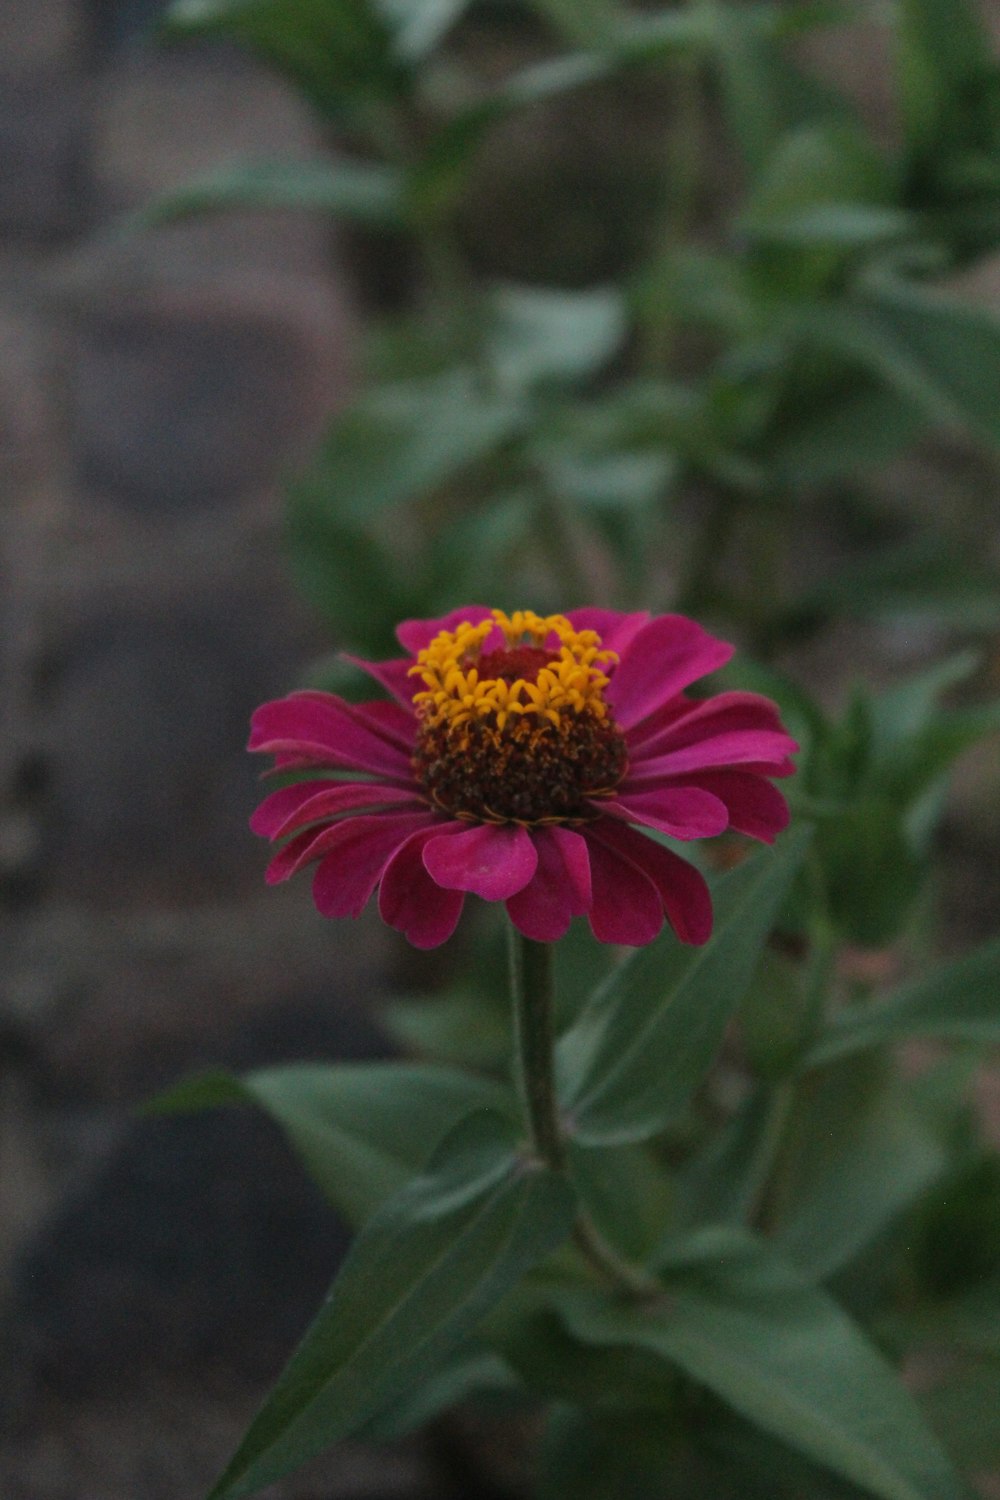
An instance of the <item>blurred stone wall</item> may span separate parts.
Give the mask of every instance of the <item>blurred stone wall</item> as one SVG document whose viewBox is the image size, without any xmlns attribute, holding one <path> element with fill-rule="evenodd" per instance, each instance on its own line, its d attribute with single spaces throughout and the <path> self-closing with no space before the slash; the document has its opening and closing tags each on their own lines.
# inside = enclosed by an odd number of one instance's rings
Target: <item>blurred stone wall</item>
<svg viewBox="0 0 1000 1500">
<path fill-rule="evenodd" d="M 258 770 L 243 752 L 252 707 L 293 687 L 307 660 L 330 645 L 294 595 L 280 547 L 282 478 L 309 452 L 350 386 L 356 323 L 328 227 L 297 216 L 233 216 L 131 236 L 118 229 L 125 213 L 199 172 L 238 156 L 299 157 L 314 150 L 313 128 L 288 91 L 234 54 L 197 48 L 166 52 L 145 40 L 154 9 L 84 0 L 4 0 L 0 16 L 0 1285 L 0 1492 L 6 1500 L 182 1497 L 203 1490 L 323 1292 L 344 1242 L 275 1133 L 249 1117 L 135 1124 L 134 1106 L 191 1069 L 378 1050 L 363 1004 L 383 949 L 378 926 L 322 923 L 304 892 L 267 892 L 262 879 L 267 850 L 247 830 Z M 413 1462 L 347 1456 L 329 1484 L 338 1495 L 414 1493 Z M 212 1370 L 239 1390 L 213 1407 Z"/>
</svg>

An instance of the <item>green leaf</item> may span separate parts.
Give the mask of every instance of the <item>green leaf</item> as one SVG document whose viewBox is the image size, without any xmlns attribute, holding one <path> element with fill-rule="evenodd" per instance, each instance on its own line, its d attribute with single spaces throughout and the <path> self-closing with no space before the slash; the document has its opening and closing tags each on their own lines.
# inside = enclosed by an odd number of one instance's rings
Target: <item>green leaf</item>
<svg viewBox="0 0 1000 1500">
<path fill-rule="evenodd" d="M 572 1114 L 575 1136 L 583 1144 L 618 1144 L 654 1136 L 684 1109 L 715 1056 L 728 1021 L 749 984 L 761 952 L 806 849 L 812 831 L 805 827 L 783 837 L 775 851 L 763 852 L 723 878 L 715 888 L 715 930 L 708 944 L 701 948 L 682 947 L 669 931 L 654 943 L 635 951 L 606 981 L 559 1046 L 565 1108 Z"/>
<path fill-rule="evenodd" d="M 1000 1468 L 1000 1360 L 983 1360 L 957 1369 L 950 1368 L 945 1378 L 921 1396 L 920 1403 L 928 1422 L 941 1436 L 942 1442 L 957 1463 L 968 1472 L 985 1473 Z M 1000 1303 L 995 1302 L 989 1312 L 996 1322 L 1000 1322 Z"/>
<path fill-rule="evenodd" d="M 531 6 L 543 19 L 547 21 L 569 42 L 585 47 L 598 47 L 613 40 L 620 29 L 622 22 L 622 9 L 617 0 L 531 0 Z"/>
<path fill-rule="evenodd" d="M 422 1381 L 418 1387 L 407 1392 L 364 1426 L 359 1435 L 367 1442 L 392 1442 L 425 1425 L 453 1407 L 483 1393 L 521 1393 L 521 1383 L 513 1372 L 498 1355 L 482 1346 L 478 1339 L 472 1339 L 464 1343 L 439 1371 Z"/>
<path fill-rule="evenodd" d="M 649 1500 L 653 1495 L 677 1494 L 677 1446 L 674 1428 L 659 1414 L 616 1411 L 611 1417 L 560 1403 L 554 1410 L 543 1436 L 538 1461 L 537 1500 L 635 1500 Z"/>
<path fill-rule="evenodd" d="M 817 846 L 828 888 L 830 915 L 841 934 L 858 945 L 876 947 L 892 941 L 903 927 L 922 888 L 926 872 L 925 863 L 914 850 L 905 828 L 904 809 L 883 795 L 865 794 L 858 796 L 835 817 L 823 821 L 817 835 Z"/>
<path fill-rule="evenodd" d="M 856 361 L 923 410 L 931 421 L 948 428 L 967 428 L 993 445 L 1000 443 L 1000 408 L 991 396 L 1000 381 L 1000 320 L 991 312 L 897 279 L 879 278 L 836 304 L 816 305 L 808 313 L 796 314 L 801 335 Z"/>
<path fill-rule="evenodd" d="M 794 607 L 805 612 L 846 614 L 863 619 L 889 619 L 908 615 L 929 617 L 962 629 L 993 629 L 1000 620 L 1000 575 L 986 558 L 971 558 L 941 534 L 922 527 L 920 533 L 902 543 L 876 549 L 858 563 L 848 564 L 799 598 Z M 864 398 L 873 398 L 868 415 L 873 422 L 881 416 L 892 420 L 884 401 L 869 389 Z M 921 423 L 907 427 L 904 420 L 893 437 L 886 431 L 886 458 L 908 430 L 911 438 Z M 859 411 L 861 452 L 868 453 L 862 415 Z M 892 392 L 881 392 L 892 404 Z M 845 428 L 842 440 L 849 441 Z M 843 463 L 839 471 L 848 472 Z M 804 461 L 809 473 L 809 458 Z"/>
<path fill-rule="evenodd" d="M 581 1201 L 604 1236 L 629 1259 L 643 1262 L 660 1238 L 671 1207 L 672 1189 L 665 1162 L 657 1158 L 649 1147 L 641 1143 L 593 1150 L 573 1141 L 570 1149 L 571 1173 Z"/>
<path fill-rule="evenodd" d="M 517 1103 L 500 1085 L 456 1070 L 424 1064 L 382 1063 L 348 1063 L 331 1065 L 305 1064 L 262 1070 L 240 1078 L 222 1073 L 203 1075 L 186 1082 L 154 1101 L 154 1111 L 189 1110 L 231 1103 L 251 1103 L 265 1110 L 279 1125 L 324 1193 L 352 1224 L 362 1224 L 382 1202 L 423 1166 L 445 1135 L 466 1115 L 486 1107 L 515 1116 Z"/>
<path fill-rule="evenodd" d="M 448 1063 L 477 1068 L 496 1069 L 508 1060 L 511 1046 L 509 1000 L 502 1008 L 485 1001 L 474 986 L 466 986 L 436 996 L 407 998 L 391 1003 L 383 1018 L 391 1036 L 408 1051 Z"/>
<path fill-rule="evenodd" d="M 855 250 L 875 247 L 914 237 L 920 231 L 918 221 L 906 211 L 881 205 L 832 200 L 785 211 L 749 217 L 741 221 L 740 228 L 753 239 L 765 244 L 808 250 L 815 249 Z"/>
<path fill-rule="evenodd" d="M 631 1345 L 649 1350 L 711 1389 L 747 1419 L 884 1500 L 960 1500 L 966 1493 L 902 1384 L 831 1298 L 808 1282 L 768 1246 L 736 1231 L 709 1230 L 676 1244 L 663 1263 L 665 1293 L 661 1304 L 630 1307 L 594 1291 L 559 1291 L 556 1302 L 569 1329 L 579 1340 L 604 1346 Z"/>
<path fill-rule="evenodd" d="M 216 1500 L 248 1494 L 277 1479 L 363 1425 L 390 1402 L 436 1371 L 498 1301 L 568 1236 L 574 1213 L 573 1195 L 565 1180 L 515 1156 L 513 1131 L 498 1117 L 481 1113 L 466 1120 L 442 1144 L 425 1173 L 387 1202 L 359 1235 L 327 1300 L 210 1496 Z"/>
<path fill-rule="evenodd" d="M 910 153 L 917 158 L 940 159 L 978 134 L 980 97 L 987 81 L 995 71 L 992 49 L 974 5 L 965 0 L 900 0 L 897 25 L 898 68 L 903 121 Z"/>
<path fill-rule="evenodd" d="M 393 31 L 393 51 L 396 57 L 408 64 L 419 63 L 434 50 L 468 7 L 469 0 L 375 0 L 376 6 Z"/>
<path fill-rule="evenodd" d="M 488 344 L 491 361 L 502 384 L 516 390 L 547 380 L 577 380 L 595 373 L 619 350 L 627 331 L 623 296 L 614 288 L 598 288 L 575 292 L 510 285 L 496 289 L 491 300 L 495 324 Z"/>
<path fill-rule="evenodd" d="M 848 380 L 827 380 L 817 399 L 786 411 L 769 444 L 768 465 L 783 486 L 804 487 L 825 484 L 883 466 L 911 444 L 927 424 L 923 410 L 911 399 L 861 371 L 854 370 Z M 839 586 L 840 572 L 818 591 L 820 607 L 827 608 L 827 593 L 847 595 L 845 607 L 860 606 L 859 612 L 888 612 L 894 607 L 891 598 L 884 606 L 877 590 L 864 592 L 861 578 L 855 591 L 849 585 Z M 801 602 L 807 611 L 813 604 L 812 593 Z"/>
<path fill-rule="evenodd" d="M 947 1040 L 991 1044 L 1000 1043 L 1000 939 L 995 939 L 956 960 L 933 968 L 930 972 L 900 987 L 892 996 L 878 1003 L 841 1010 L 805 1060 L 808 1068 L 910 1036 L 932 1036 Z"/>
<path fill-rule="evenodd" d="M 877 1055 L 832 1066 L 799 1091 L 785 1129 L 790 1153 L 782 1169 L 780 1202 L 773 1204 L 774 1237 L 791 1260 L 811 1279 L 825 1280 L 865 1249 L 937 1179 L 948 1164 L 944 1148 L 920 1117 L 884 1058 Z"/>
<path fill-rule="evenodd" d="M 830 122 L 848 115 L 844 98 L 790 64 L 776 43 L 774 14 L 763 7 L 739 7 L 710 0 L 698 9 L 713 22 L 712 59 L 718 74 L 722 99 L 731 130 L 754 175 L 764 170 L 781 136 L 820 117 Z"/>
<path fill-rule="evenodd" d="M 398 173 L 381 165 L 343 159 L 238 162 L 217 169 L 159 197 L 128 220 L 128 228 L 145 228 L 207 213 L 233 209 L 299 211 L 317 212 L 379 229 L 401 228 L 404 222 L 402 180 Z"/>
<path fill-rule="evenodd" d="M 323 493 L 333 514 L 357 524 L 370 520 L 373 513 L 432 491 L 496 450 L 519 431 L 527 416 L 523 404 L 510 396 L 485 391 L 473 372 L 456 366 L 438 375 L 376 387 L 335 421 L 311 476 L 305 481 L 311 489 Z"/>
<path fill-rule="evenodd" d="M 677 1177 L 675 1209 L 670 1221 L 670 1237 L 709 1224 L 737 1227 L 748 1223 L 770 1173 L 787 1114 L 790 1085 L 777 1088 L 764 1084 L 754 1088 L 727 1122 L 711 1133 L 701 1148 L 688 1158 Z"/>
<path fill-rule="evenodd" d="M 877 758 L 894 759 L 909 741 L 923 735 L 934 722 L 939 699 L 944 692 L 967 679 L 973 673 L 980 656 L 976 651 L 964 651 L 908 677 L 875 697 L 870 705 L 874 749 Z"/>
<path fill-rule="evenodd" d="M 759 238 L 792 239 L 801 244 L 828 243 L 849 245 L 894 237 L 914 227 L 910 217 L 893 207 L 894 190 L 891 175 L 870 139 L 851 122 L 811 121 L 781 137 L 751 195 L 742 223 L 744 230 Z"/>
<path fill-rule="evenodd" d="M 377 656 L 394 653 L 394 629 L 399 620 L 419 614 L 419 571 L 412 565 L 406 574 L 389 548 L 356 521 L 337 513 L 326 484 L 306 479 L 289 487 L 286 510 L 286 534 L 292 570 L 299 588 L 330 623 L 338 639 Z"/>
<path fill-rule="evenodd" d="M 368 0 L 175 0 L 161 26 L 168 40 L 196 37 L 225 37 L 245 45 L 262 60 L 286 76 L 320 112 L 332 119 L 368 111 L 373 101 L 395 99 L 404 89 L 404 76 L 393 54 L 391 33 Z"/>
<path fill-rule="evenodd" d="M 427 144 L 411 181 L 412 202 L 418 211 L 432 216 L 454 202 L 464 189 L 471 161 L 493 127 L 514 113 L 533 108 L 604 80 L 623 68 L 697 51 L 704 51 L 713 35 L 711 25 L 702 14 L 688 10 L 633 18 L 617 28 L 613 37 L 605 36 L 600 47 L 570 52 L 531 64 L 514 72 L 488 95 L 463 107 L 435 132 Z M 567 14 L 580 11 L 578 0 L 552 0 Z"/>
</svg>

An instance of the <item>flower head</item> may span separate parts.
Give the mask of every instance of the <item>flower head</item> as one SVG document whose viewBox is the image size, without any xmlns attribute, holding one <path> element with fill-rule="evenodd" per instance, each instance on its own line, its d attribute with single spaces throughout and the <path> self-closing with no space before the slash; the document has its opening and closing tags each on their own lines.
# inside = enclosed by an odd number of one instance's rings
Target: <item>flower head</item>
<svg viewBox="0 0 1000 1500">
<path fill-rule="evenodd" d="M 306 864 L 318 862 L 313 885 L 316 906 L 325 916 L 357 916 L 377 889 L 381 916 L 419 947 L 434 947 L 452 935 L 467 893 L 506 903 L 511 922 L 530 939 L 554 941 L 582 914 L 600 941 L 642 946 L 657 936 L 665 915 L 682 941 L 701 944 L 710 936 L 712 916 L 708 889 L 700 873 L 640 827 L 686 841 L 715 836 L 730 828 L 770 843 L 788 821 L 787 807 L 771 780 L 791 773 L 794 744 L 769 699 L 738 691 L 695 700 L 684 690 L 728 661 L 733 649 L 684 617 L 585 609 L 549 617 L 469 606 L 438 620 L 405 622 L 397 633 L 408 656 L 381 663 L 357 662 L 392 695 L 360 706 L 323 692 L 300 692 L 262 706 L 254 716 L 249 749 L 274 754 L 277 770 L 308 770 L 310 778 L 284 787 L 264 800 L 251 821 L 256 832 L 272 839 L 289 838 L 269 865 L 268 880 L 282 881 Z"/>
</svg>

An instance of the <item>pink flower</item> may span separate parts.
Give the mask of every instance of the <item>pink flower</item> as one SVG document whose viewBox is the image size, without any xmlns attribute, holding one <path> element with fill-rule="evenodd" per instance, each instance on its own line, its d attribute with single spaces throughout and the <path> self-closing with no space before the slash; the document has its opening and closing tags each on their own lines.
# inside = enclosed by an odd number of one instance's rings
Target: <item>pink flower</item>
<svg viewBox="0 0 1000 1500">
<path fill-rule="evenodd" d="M 377 888 L 381 917 L 421 949 L 437 946 L 454 932 L 467 892 L 505 904 L 513 925 L 529 938 L 550 942 L 564 935 L 573 917 L 586 914 L 599 941 L 639 946 L 652 941 L 667 917 L 681 941 L 701 945 L 711 935 L 712 915 L 708 889 L 699 871 L 639 828 L 657 830 L 678 840 L 710 838 L 729 828 L 770 843 L 789 821 L 785 800 L 770 781 L 794 770 L 788 757 L 796 748 L 769 699 L 740 691 L 693 699 L 684 690 L 728 661 L 733 649 L 685 617 L 584 609 L 546 618 L 470 605 L 437 620 L 407 620 L 397 632 L 408 656 L 380 663 L 358 662 L 392 696 L 356 706 L 325 692 L 304 691 L 262 706 L 253 717 L 249 749 L 275 755 L 275 770 L 304 770 L 310 777 L 270 794 L 251 819 L 254 831 L 271 839 L 289 838 L 268 866 L 267 881 L 279 882 L 315 861 L 314 899 L 322 915 L 357 917 Z"/>
</svg>

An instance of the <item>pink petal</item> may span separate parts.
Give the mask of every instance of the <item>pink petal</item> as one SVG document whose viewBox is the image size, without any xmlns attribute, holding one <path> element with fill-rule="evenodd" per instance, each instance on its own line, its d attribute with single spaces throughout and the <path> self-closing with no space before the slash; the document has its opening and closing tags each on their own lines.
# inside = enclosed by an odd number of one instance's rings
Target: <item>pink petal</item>
<svg viewBox="0 0 1000 1500">
<path fill-rule="evenodd" d="M 698 777 L 698 785 L 721 799 L 729 810 L 730 824 L 735 830 L 767 843 L 772 843 L 777 835 L 787 827 L 789 820 L 788 806 L 782 794 L 765 779 L 744 771 L 710 772 Z"/>
<path fill-rule="evenodd" d="M 283 788 L 269 796 L 256 810 L 249 821 L 254 833 L 271 839 L 280 838 L 305 825 L 363 807 L 375 807 L 392 803 L 412 803 L 416 808 L 422 801 L 415 787 L 412 791 L 379 783 L 332 782 L 320 780 L 300 783 Z"/>
<path fill-rule="evenodd" d="M 640 755 L 649 758 L 722 732 L 745 730 L 785 732 L 777 706 L 766 698 L 751 693 L 731 692 L 716 695 L 700 701 L 680 700 L 685 707 L 679 715 L 672 704 L 663 724 L 658 724 L 659 715 L 655 715 L 631 732 L 628 739 L 633 761 Z"/>
<path fill-rule="evenodd" d="M 380 699 L 358 703 L 348 702 L 324 691 L 304 689 L 289 696 L 298 700 L 309 699 L 321 703 L 328 702 L 332 697 L 352 720 L 368 728 L 377 735 L 409 755 L 412 750 L 415 728 L 412 706 L 404 707 L 397 703 Z"/>
<path fill-rule="evenodd" d="M 345 836 L 344 829 L 352 828 L 351 838 L 371 836 L 373 844 L 384 837 L 389 838 L 387 830 L 391 827 L 401 827 L 396 843 L 411 834 L 415 828 L 433 821 L 433 814 L 426 809 L 413 813 L 392 812 L 367 814 L 308 829 L 292 838 L 273 858 L 267 868 L 265 877 L 268 884 L 275 884 L 290 878 L 306 865 L 337 848 Z"/>
<path fill-rule="evenodd" d="M 424 866 L 422 855 L 424 845 L 437 829 L 416 833 L 400 847 L 383 871 L 379 892 L 379 910 L 384 921 L 404 934 L 415 947 L 426 949 L 438 946 L 454 933 L 466 898 L 462 892 L 444 889 L 431 879 Z"/>
<path fill-rule="evenodd" d="M 556 942 L 568 930 L 572 918 L 589 912 L 592 900 L 590 861 L 587 842 L 583 836 L 567 827 L 537 827 L 531 835 L 539 858 L 537 869 L 531 882 L 507 901 L 507 912 L 515 927 L 526 936 L 537 941 Z"/>
<path fill-rule="evenodd" d="M 637 867 L 655 887 L 668 918 L 678 938 L 685 943 L 701 946 L 710 937 L 712 926 L 711 898 L 706 882 L 698 870 L 662 845 L 631 828 L 608 820 L 602 820 L 590 828 L 589 837 L 613 848 L 617 854 Z"/>
<path fill-rule="evenodd" d="M 615 712 L 616 720 L 623 729 L 638 724 L 697 679 L 719 668 L 730 659 L 734 648 L 707 633 L 695 622 L 679 615 L 657 616 L 638 631 L 622 652 L 622 658 L 612 676 L 606 695 Z"/>
<path fill-rule="evenodd" d="M 795 742 L 782 732 L 758 730 L 730 732 L 696 741 L 685 747 L 647 760 L 640 758 L 632 763 L 623 789 L 647 789 L 650 782 L 706 769 L 726 768 L 754 764 L 764 768 L 763 774 L 774 775 L 773 766 L 782 766 Z"/>
<path fill-rule="evenodd" d="M 395 727 L 383 722 L 378 714 L 368 716 L 333 695 L 302 693 L 262 705 L 253 715 L 249 750 L 275 754 L 285 764 L 328 766 L 372 772 L 408 782 L 413 781 L 409 752 L 412 747 L 412 732 L 408 746 L 401 740 Z"/>
<path fill-rule="evenodd" d="M 619 795 L 612 799 L 602 799 L 592 805 L 627 822 L 637 823 L 657 829 L 677 839 L 688 840 L 717 836 L 726 829 L 730 821 L 727 805 L 709 790 L 687 786 L 669 786 L 661 789 L 634 791 L 619 790 Z"/>
<path fill-rule="evenodd" d="M 316 871 L 313 883 L 314 902 L 321 914 L 328 917 L 358 916 L 370 898 L 389 859 L 412 834 L 419 823 L 429 821 L 432 815 L 401 816 L 393 814 L 373 817 L 359 817 L 340 822 L 329 829 L 323 847 L 323 857 Z"/>
<path fill-rule="evenodd" d="M 342 658 L 361 669 L 386 689 L 397 702 L 412 715 L 412 695 L 424 686 L 418 678 L 409 675 L 413 662 L 411 657 L 397 658 L 385 661 L 375 662 L 360 658 L 348 653 L 341 653 Z"/>
<path fill-rule="evenodd" d="M 611 820 L 601 820 L 600 824 L 587 825 L 584 833 L 589 849 L 593 900 L 588 919 L 594 935 L 600 942 L 642 946 L 653 940 L 663 926 L 663 903 L 656 887 L 633 861 L 622 856 L 611 844 L 596 832 Z"/>
<path fill-rule="evenodd" d="M 601 638 L 603 646 L 621 653 L 636 635 L 651 620 L 648 611 L 628 613 L 591 607 L 566 612 L 566 616 L 575 630 L 594 630 Z"/>
<path fill-rule="evenodd" d="M 472 605 L 458 608 L 438 619 L 413 619 L 400 623 L 395 634 L 403 646 L 414 658 L 420 650 L 426 648 L 441 631 L 453 631 L 459 623 L 466 621 L 475 624 L 492 617 L 493 610 L 487 606 Z"/>
<path fill-rule="evenodd" d="M 436 883 L 445 888 L 472 892 L 488 900 L 504 900 L 522 890 L 535 874 L 538 858 L 532 839 L 526 829 L 518 825 L 481 824 L 470 827 L 456 835 L 430 840 L 422 852 L 425 868 Z"/>
</svg>

